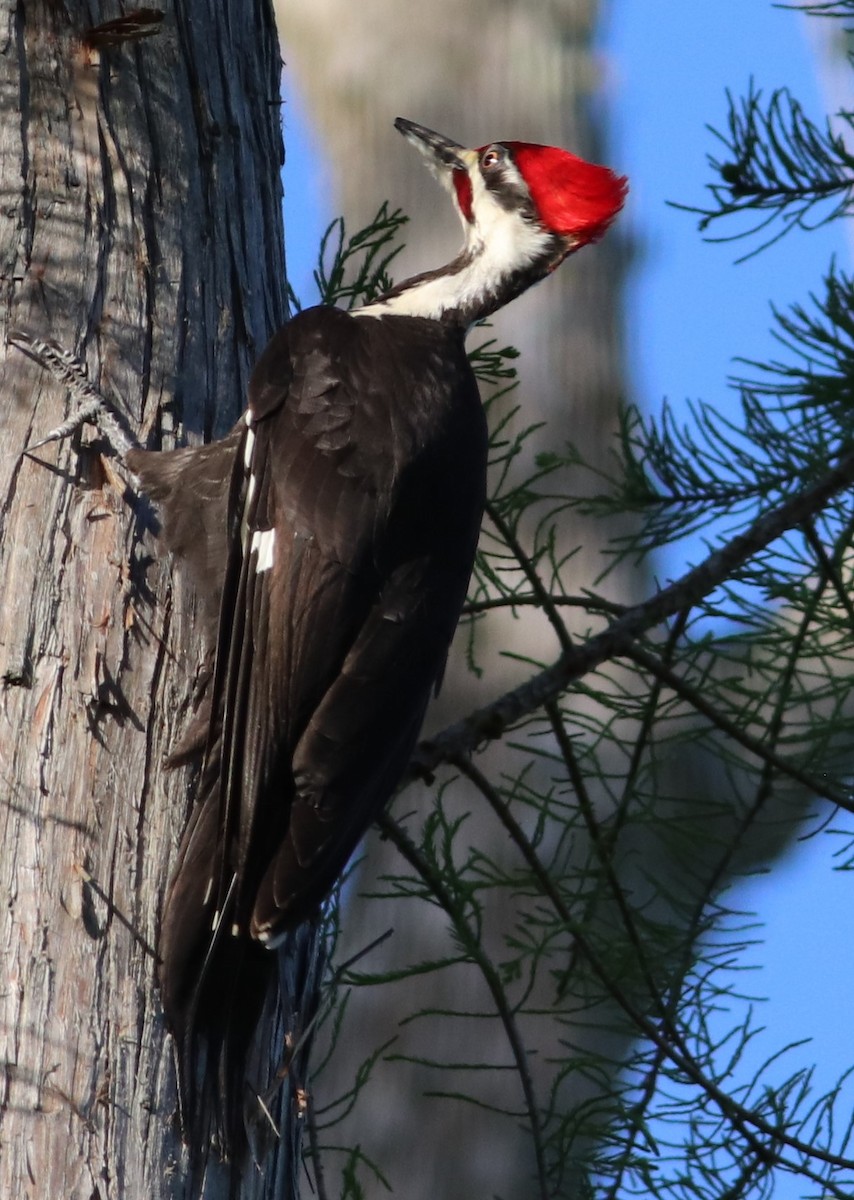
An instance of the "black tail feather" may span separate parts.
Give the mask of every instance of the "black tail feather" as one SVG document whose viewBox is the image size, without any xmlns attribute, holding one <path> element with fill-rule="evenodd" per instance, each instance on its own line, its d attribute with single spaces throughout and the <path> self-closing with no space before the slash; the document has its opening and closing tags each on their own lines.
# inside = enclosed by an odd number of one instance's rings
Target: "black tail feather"
<svg viewBox="0 0 854 1200">
<path fill-rule="evenodd" d="M 317 1008 L 324 968 L 323 935 L 314 921 L 290 933 L 276 950 L 266 949 L 246 934 L 232 935 L 229 897 L 218 915 L 209 884 L 216 866 L 215 835 L 218 807 L 209 800 L 195 809 L 186 832 L 161 921 L 159 979 L 166 1018 L 175 1039 L 182 1132 L 189 1148 L 194 1177 L 203 1181 L 211 1149 L 231 1164 L 232 1180 L 240 1180 L 248 1161 L 263 1162 L 280 1137 L 295 1087 L 303 1086 L 312 1024 Z M 299 1163 L 299 1141 L 279 1148 L 296 1171 Z"/>
</svg>

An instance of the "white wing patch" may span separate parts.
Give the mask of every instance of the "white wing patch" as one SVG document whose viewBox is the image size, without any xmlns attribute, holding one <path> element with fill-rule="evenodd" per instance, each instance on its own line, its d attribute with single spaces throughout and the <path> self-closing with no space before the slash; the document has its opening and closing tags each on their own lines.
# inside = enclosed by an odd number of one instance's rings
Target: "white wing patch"
<svg viewBox="0 0 854 1200">
<path fill-rule="evenodd" d="M 250 554 L 257 551 L 256 573 L 260 574 L 272 568 L 274 561 L 275 535 L 275 528 L 264 530 L 257 530 L 253 531 L 250 547 Z"/>
<path fill-rule="evenodd" d="M 244 449 L 244 466 L 248 471 L 251 466 L 255 443 L 255 432 L 250 428 L 248 428 L 245 440 Z"/>
<path fill-rule="evenodd" d="M 252 468 L 256 439 L 255 431 L 249 426 L 249 415 L 248 410 L 246 416 L 247 429 L 244 442 L 243 461 L 244 468 L 248 475 L 247 488 L 243 506 L 243 515 L 241 523 L 241 541 L 245 555 L 247 552 L 247 540 L 249 536 L 249 524 L 250 514 L 257 486 L 257 480 Z M 255 568 L 256 575 L 271 570 L 274 562 L 275 528 L 270 528 L 265 530 L 253 530 L 248 548 L 248 554 L 257 553 Z"/>
<path fill-rule="evenodd" d="M 286 939 L 289 931 L 285 930 L 274 931 L 269 924 L 265 924 L 255 935 L 258 941 L 268 949 L 274 949 L 279 947 Z"/>
<path fill-rule="evenodd" d="M 244 445 L 243 459 L 244 469 L 248 474 L 247 490 L 243 505 L 243 511 L 240 529 L 241 544 L 244 554 L 246 553 L 247 541 L 249 529 L 249 516 L 256 489 L 256 475 L 251 471 L 256 439 L 256 435 L 250 427 L 250 413 L 248 409 L 245 418 L 247 429 Z"/>
</svg>

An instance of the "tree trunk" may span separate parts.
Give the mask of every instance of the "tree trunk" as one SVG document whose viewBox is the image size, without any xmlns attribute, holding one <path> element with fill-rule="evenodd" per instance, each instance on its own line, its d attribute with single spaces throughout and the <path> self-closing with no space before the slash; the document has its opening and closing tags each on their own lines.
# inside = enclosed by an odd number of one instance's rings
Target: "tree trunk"
<svg viewBox="0 0 854 1200">
<path fill-rule="evenodd" d="M 21 450 L 63 420 L 68 396 L 51 376 L 6 342 L 11 329 L 54 340 L 78 355 L 101 390 L 114 395 L 144 445 L 206 440 L 227 430 L 242 406 L 250 365 L 286 312 L 280 187 L 279 54 L 267 0 L 176 0 L 152 36 L 136 39 L 125 25 L 109 43 L 86 29 L 117 14 L 76 0 L 0 0 L 2 119 L 0 133 L 3 448 L 0 460 L 0 860 L 2 975 L 0 1134 L 0 1195 L 96 1199 L 189 1195 L 188 1167 L 176 1127 L 174 1069 L 153 980 L 158 913 L 189 800 L 187 776 L 163 771 L 162 758 L 183 728 L 200 655 L 192 597 L 157 549 L 144 509 L 126 490 L 120 467 L 91 432 L 21 457 Z M 246 1195 L 272 1195 L 273 1179 L 250 1168 Z M 226 1195 L 222 1172 L 213 1171 L 205 1184 L 207 1196 Z"/>
</svg>

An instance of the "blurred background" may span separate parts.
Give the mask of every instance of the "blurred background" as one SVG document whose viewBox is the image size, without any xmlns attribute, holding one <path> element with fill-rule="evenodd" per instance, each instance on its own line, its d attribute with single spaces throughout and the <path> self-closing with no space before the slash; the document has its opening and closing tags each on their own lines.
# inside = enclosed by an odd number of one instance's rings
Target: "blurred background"
<svg viewBox="0 0 854 1200">
<path fill-rule="evenodd" d="M 817 290 L 832 258 L 849 268 L 852 249 L 839 224 L 808 233 L 798 231 L 743 262 L 736 261 L 761 241 L 704 242 L 695 217 L 668 205 L 704 205 L 711 174 L 705 156 L 722 148 L 708 127 L 725 128 L 726 90 L 789 88 L 813 119 L 851 102 L 850 75 L 834 36 L 839 26 L 760 0 L 659 0 L 653 5 L 621 0 L 436 0 L 418 5 L 389 0 L 287 0 L 279 5 L 284 57 L 285 205 L 289 280 L 304 305 L 315 300 L 311 275 L 321 234 L 332 217 L 344 212 L 351 232 L 369 220 L 383 198 L 409 213 L 408 247 L 395 269 L 396 277 L 446 261 L 456 250 L 460 235 L 453 213 L 420 162 L 391 126 L 395 115 L 408 116 L 471 146 L 507 137 L 560 144 L 630 176 L 628 208 L 605 242 L 573 259 L 557 276 L 498 316 L 495 336 L 520 348 L 521 402 L 529 419 L 549 422 L 544 445 L 572 438 L 594 464 L 606 465 L 619 403 L 630 402 L 654 412 L 666 397 L 674 406 L 701 399 L 735 414 L 737 399 L 727 379 L 740 371 L 736 358 L 767 361 L 783 353 L 770 332 L 772 304 L 782 309 Z M 753 877 L 734 881 L 730 903 L 753 913 L 763 928 L 746 991 L 765 998 L 760 1019 L 770 1034 L 753 1042 L 744 1064 L 747 1079 L 761 1060 L 785 1043 L 812 1037 L 820 1084 L 833 1085 L 844 1063 L 854 1062 L 854 1035 L 846 1019 L 853 974 L 839 967 L 839 948 L 854 942 L 854 912 L 847 875 L 831 871 L 836 842 L 832 834 L 753 847 Z M 421 1078 L 398 1073 L 386 1080 L 375 1145 L 379 1157 L 423 1155 L 416 1192 L 407 1173 L 392 1179 L 406 1197 L 524 1195 L 504 1126 L 499 1146 L 475 1113 L 431 1107 L 413 1116 Z M 598 577 L 605 529 L 569 529 L 579 589 Z M 706 553 L 700 538 L 666 549 L 654 566 L 658 581 L 676 578 Z M 651 586 L 650 575 L 626 568 L 613 572 L 602 589 L 622 603 L 638 600 Z M 378 1012 L 374 992 L 360 1018 L 368 1042 L 396 1026 L 395 1000 Z M 515 681 L 512 665 L 497 657 L 489 693 Z M 454 677 L 455 704 L 463 711 L 474 695 L 472 681 Z M 385 848 L 375 844 L 368 869 L 381 873 Z M 354 943 L 369 940 L 372 916 L 366 914 Z M 418 930 L 428 957 L 438 930 Z M 713 235 L 739 232 L 722 222 Z M 424 1140 L 412 1146 L 413 1129 L 423 1129 Z M 434 1155 L 436 1137 L 447 1153 Z"/>
</svg>

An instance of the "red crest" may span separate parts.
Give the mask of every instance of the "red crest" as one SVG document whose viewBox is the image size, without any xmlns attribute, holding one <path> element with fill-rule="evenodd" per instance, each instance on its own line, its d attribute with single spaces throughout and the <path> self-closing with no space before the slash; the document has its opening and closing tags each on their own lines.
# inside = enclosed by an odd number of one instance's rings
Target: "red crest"
<svg viewBox="0 0 854 1200">
<path fill-rule="evenodd" d="M 542 222 L 550 229 L 561 236 L 572 237 L 582 244 L 600 239 L 623 206 L 628 188 L 627 178 L 616 174 L 606 167 L 591 163 L 559 148 L 523 142 L 509 141 L 502 144 L 508 148 L 529 189 Z"/>
</svg>

